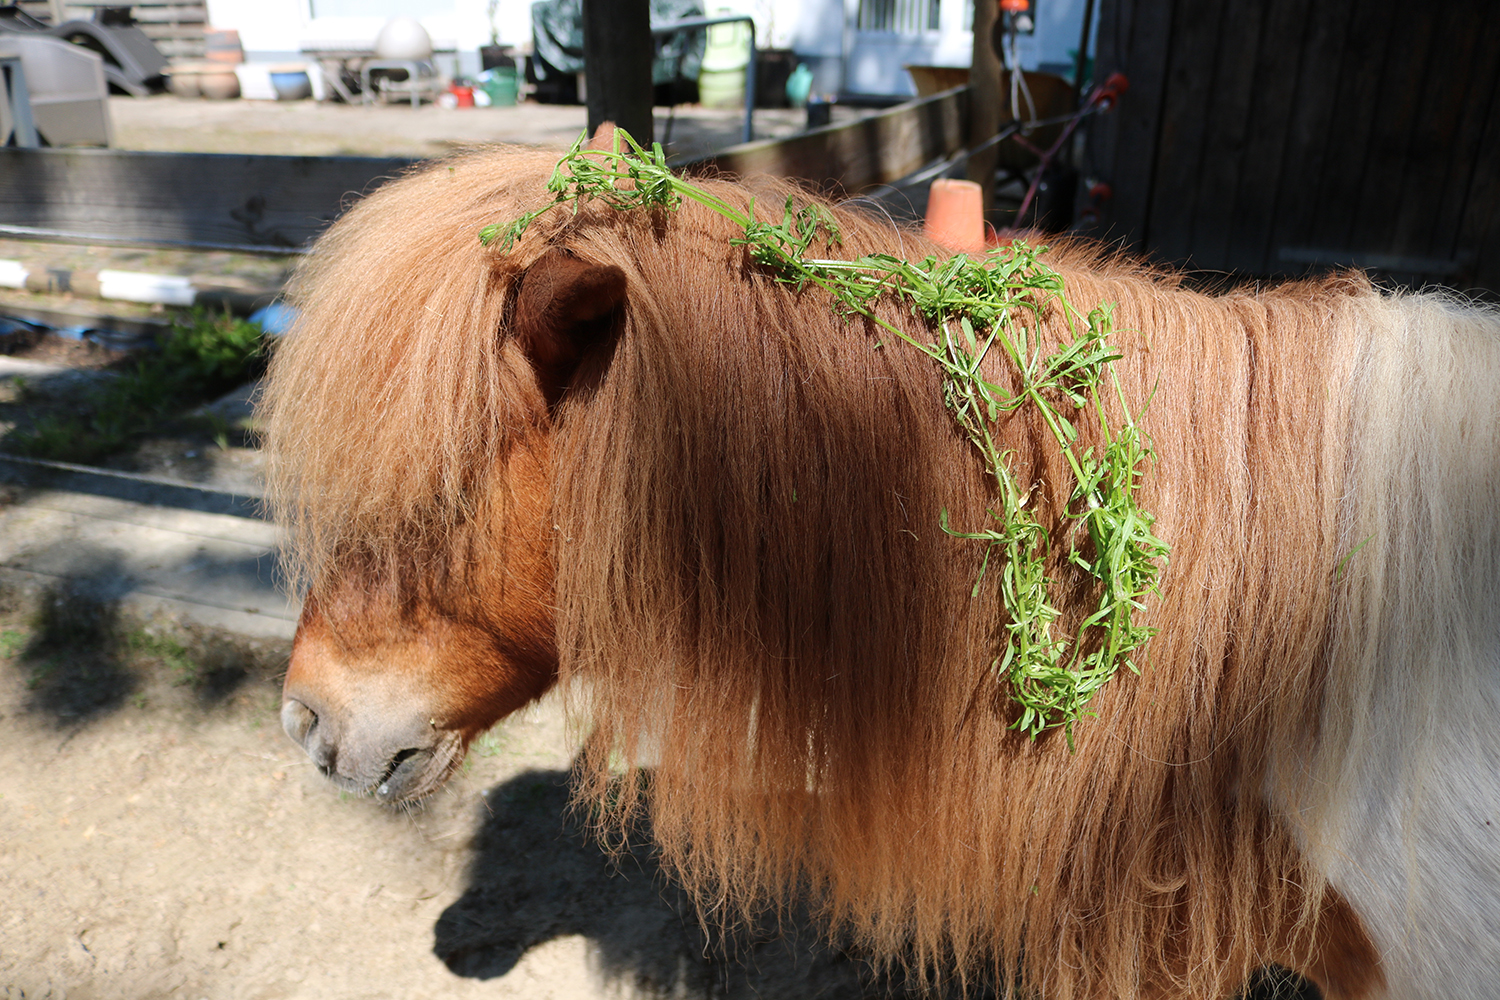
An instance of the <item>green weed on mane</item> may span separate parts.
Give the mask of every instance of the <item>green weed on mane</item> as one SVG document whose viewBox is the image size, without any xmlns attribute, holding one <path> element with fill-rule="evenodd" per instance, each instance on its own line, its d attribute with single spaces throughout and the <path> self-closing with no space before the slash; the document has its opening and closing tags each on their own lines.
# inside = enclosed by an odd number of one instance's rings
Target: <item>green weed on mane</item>
<svg viewBox="0 0 1500 1000">
<path fill-rule="evenodd" d="M 1153 452 L 1133 418 L 1111 364 L 1121 356 L 1109 345 L 1113 308 L 1101 303 L 1085 313 L 1066 298 L 1063 278 L 1042 260 L 1047 248 L 1018 241 L 977 258 L 964 254 L 911 261 L 887 254 L 867 254 L 848 261 L 810 257 L 815 241 L 838 247 L 841 237 L 834 218 L 815 203 L 798 209 L 789 195 L 780 223 L 760 221 L 721 199 L 670 172 L 659 143 L 648 152 L 618 128 L 610 150 L 585 149 L 583 135 L 559 162 L 548 183 L 554 201 L 507 223 L 486 226 L 480 240 L 508 254 L 536 218 L 557 207 L 596 199 L 618 210 L 674 210 L 686 199 L 702 204 L 738 225 L 744 234 L 731 242 L 745 247 L 753 260 L 796 288 L 814 285 L 831 294 L 836 310 L 869 320 L 931 358 L 943 374 L 944 403 L 980 455 L 997 491 L 989 525 L 954 527 L 943 511 L 941 528 L 950 535 L 982 542 L 986 552 L 974 592 L 996 556 L 1008 631 L 988 668 L 1007 683 L 1021 711 L 1013 726 L 1033 737 L 1060 726 L 1069 741 L 1092 696 L 1124 666 L 1132 671 L 1154 629 L 1134 623 L 1132 614 L 1156 588 L 1170 548 L 1151 531 L 1155 519 L 1135 498 Z M 1070 638 L 1055 634 L 1057 584 L 1045 568 L 1052 541 L 1028 502 L 1033 487 L 1022 483 L 991 430 L 1002 415 L 1033 405 L 1065 457 L 1074 484 L 1062 516 L 1083 526 L 1088 545 L 1072 545 L 1066 561 L 1091 575 L 1099 587 L 1098 604 Z M 936 338 L 926 343 L 874 314 L 873 303 L 887 295 L 906 302 Z M 1041 317 L 1054 307 L 1061 311 L 1072 339 L 1044 357 L 1039 334 Z M 996 350 L 1008 360 L 1016 381 L 1011 389 L 985 379 L 983 363 Z M 1077 420 L 1097 421 L 1103 448 L 1076 450 Z M 1111 426 L 1099 397 L 1113 391 L 1123 417 Z"/>
</svg>

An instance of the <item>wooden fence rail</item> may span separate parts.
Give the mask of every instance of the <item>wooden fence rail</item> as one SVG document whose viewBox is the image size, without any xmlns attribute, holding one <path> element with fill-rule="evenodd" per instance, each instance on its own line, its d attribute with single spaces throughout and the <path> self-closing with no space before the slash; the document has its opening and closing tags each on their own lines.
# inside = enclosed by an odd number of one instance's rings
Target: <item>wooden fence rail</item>
<svg viewBox="0 0 1500 1000">
<path fill-rule="evenodd" d="M 409 168 L 416 160 L 392 158 L 281 156 L 6 148 L 0 149 L 0 235 L 89 242 L 285 253 L 302 250 L 356 199 Z M 785 139 L 734 146 L 699 164 L 739 173 L 767 173 L 798 177 L 852 194 L 894 181 L 961 149 L 967 142 L 969 89 L 958 88 L 845 124 L 810 131 Z"/>
<path fill-rule="evenodd" d="M 968 145 L 970 88 L 961 87 L 904 103 L 880 113 L 842 124 L 824 127 L 786 138 L 753 142 L 726 149 L 705 162 L 723 170 L 744 174 L 762 173 L 802 178 L 852 195 L 906 177 L 934 161 L 950 156 Z"/>
<path fill-rule="evenodd" d="M 408 168 L 413 160 L 392 158 L 281 156 L 0 148 L 0 235 L 111 243 L 286 253 L 303 249 L 354 200 Z"/>
</svg>

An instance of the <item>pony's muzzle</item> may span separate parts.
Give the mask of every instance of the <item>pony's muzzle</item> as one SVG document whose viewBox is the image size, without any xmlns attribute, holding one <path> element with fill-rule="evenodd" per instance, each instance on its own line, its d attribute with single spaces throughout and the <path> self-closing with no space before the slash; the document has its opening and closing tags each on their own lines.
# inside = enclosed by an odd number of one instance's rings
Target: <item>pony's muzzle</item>
<svg viewBox="0 0 1500 1000">
<path fill-rule="evenodd" d="M 361 732 L 345 732 L 349 719 L 341 726 L 338 711 L 319 710 L 314 699 L 303 693 L 301 697 L 286 696 L 280 713 L 282 725 L 289 738 L 303 749 L 322 774 L 346 790 L 374 795 L 383 802 L 399 802 L 429 793 L 434 783 L 434 770 L 445 771 L 449 754 L 440 753 L 444 748 L 444 735 L 430 729 L 420 734 L 408 731 L 409 727 L 363 727 Z"/>
</svg>

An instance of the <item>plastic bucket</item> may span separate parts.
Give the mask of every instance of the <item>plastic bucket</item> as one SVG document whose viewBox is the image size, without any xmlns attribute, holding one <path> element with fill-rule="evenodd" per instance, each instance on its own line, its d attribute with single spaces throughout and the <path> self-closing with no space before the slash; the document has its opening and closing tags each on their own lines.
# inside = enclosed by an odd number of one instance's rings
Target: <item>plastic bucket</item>
<svg viewBox="0 0 1500 1000">
<path fill-rule="evenodd" d="M 312 85 L 307 71 L 297 71 L 288 71 L 270 72 L 269 77 L 277 100 L 284 101 L 306 99 L 312 95 Z"/>
<path fill-rule="evenodd" d="M 698 81 L 700 104 L 708 108 L 732 108 L 743 107 L 745 100 L 746 73 L 744 68 L 728 70 L 701 70 Z"/>
<path fill-rule="evenodd" d="M 518 96 L 518 76 L 514 66 L 508 67 L 501 66 L 486 70 L 482 77 L 486 77 L 483 81 L 483 88 L 490 98 L 490 107 L 507 107 L 516 105 Z"/>
<path fill-rule="evenodd" d="M 719 72 L 731 70 L 744 70 L 750 57 L 749 45 L 751 36 L 749 25 L 743 22 L 732 22 L 709 26 L 706 30 L 707 38 L 701 65 L 705 71 Z M 726 9 L 720 9 L 719 15 L 728 15 L 734 13 Z"/>
</svg>

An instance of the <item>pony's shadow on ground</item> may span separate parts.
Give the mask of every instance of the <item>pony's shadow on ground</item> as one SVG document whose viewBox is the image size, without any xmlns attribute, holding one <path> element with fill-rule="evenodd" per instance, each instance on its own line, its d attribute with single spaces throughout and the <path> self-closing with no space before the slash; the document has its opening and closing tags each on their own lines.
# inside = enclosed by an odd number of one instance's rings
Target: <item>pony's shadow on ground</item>
<svg viewBox="0 0 1500 1000">
<path fill-rule="evenodd" d="M 567 772 L 529 771 L 489 791 L 490 813 L 477 836 L 467 891 L 442 914 L 435 927 L 435 953 L 459 976 L 487 979 L 508 974 L 531 948 L 562 936 L 579 934 L 589 938 L 595 970 L 604 981 L 647 995 L 778 1000 L 849 1000 L 900 993 L 874 975 L 867 964 L 828 945 L 809 920 L 795 915 L 780 925 L 740 931 L 728 937 L 703 931 L 694 904 L 662 874 L 647 843 L 611 858 L 568 812 Z"/>
<path fill-rule="evenodd" d="M 529 771 L 488 791 L 488 814 L 476 838 L 467 891 L 443 912 L 436 924 L 434 952 L 457 975 L 481 979 L 499 978 L 514 969 L 530 949 L 562 936 L 581 935 L 590 939 L 595 970 L 605 982 L 648 996 L 697 997 L 730 1000 L 857 1000 L 879 997 L 967 997 L 980 1000 L 997 996 L 993 989 L 971 983 L 969 990 L 935 988 L 875 973 L 868 963 L 833 946 L 805 914 L 727 935 L 703 930 L 695 904 L 663 875 L 644 836 L 615 858 L 608 855 L 569 812 L 568 773 L 556 770 Z M 1249 983 L 1241 1000 L 1320 1000 L 1317 989 L 1284 971 L 1268 970 Z"/>
</svg>

